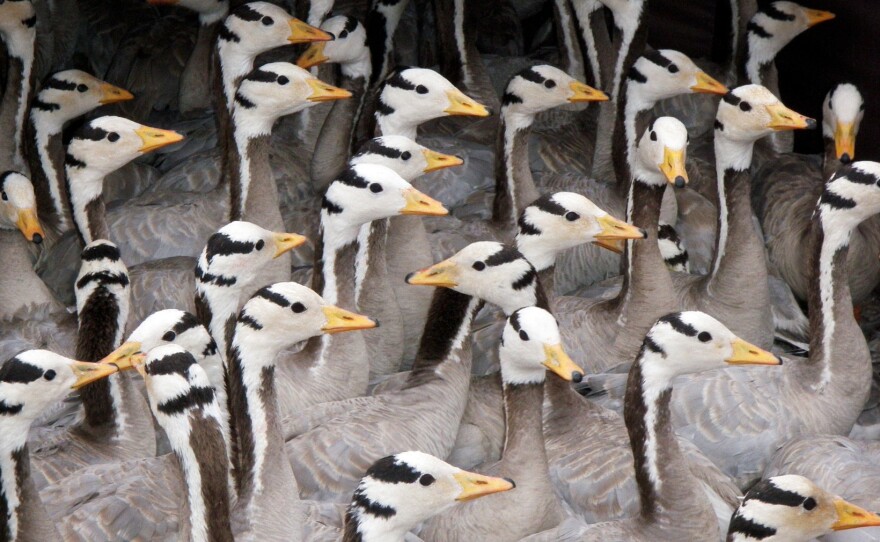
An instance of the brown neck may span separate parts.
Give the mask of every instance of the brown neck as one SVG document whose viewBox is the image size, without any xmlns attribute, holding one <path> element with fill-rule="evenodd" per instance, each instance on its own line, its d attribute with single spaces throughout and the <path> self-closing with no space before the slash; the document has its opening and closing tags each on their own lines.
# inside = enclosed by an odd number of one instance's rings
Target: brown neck
<svg viewBox="0 0 880 542">
<path fill-rule="evenodd" d="M 495 167 L 496 182 L 492 222 L 506 231 L 515 232 L 517 219 L 527 206 L 540 196 L 535 185 L 529 165 L 528 152 L 528 142 L 532 124 L 515 127 L 505 113 L 509 110 L 505 107 L 502 111 L 496 142 Z"/>
<path fill-rule="evenodd" d="M 506 435 L 502 461 L 509 463 L 515 462 L 517 467 L 536 472 L 546 471 L 547 467 L 546 453 L 544 448 L 542 422 L 542 408 L 544 392 L 544 382 L 524 384 L 504 384 L 503 389 Z M 552 379 L 562 380 L 554 375 L 548 376 Z"/>
</svg>

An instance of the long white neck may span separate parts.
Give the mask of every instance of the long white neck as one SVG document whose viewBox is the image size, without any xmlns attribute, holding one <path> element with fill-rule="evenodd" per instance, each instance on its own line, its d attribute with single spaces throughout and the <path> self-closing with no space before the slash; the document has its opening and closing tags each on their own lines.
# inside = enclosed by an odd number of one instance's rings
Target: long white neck
<svg viewBox="0 0 880 542">
<path fill-rule="evenodd" d="M 377 115 L 377 124 L 382 136 L 389 135 L 399 135 L 416 141 L 417 133 L 417 126 L 409 122 L 404 119 L 400 118 L 399 114 L 393 113 L 389 115 Z"/>
</svg>

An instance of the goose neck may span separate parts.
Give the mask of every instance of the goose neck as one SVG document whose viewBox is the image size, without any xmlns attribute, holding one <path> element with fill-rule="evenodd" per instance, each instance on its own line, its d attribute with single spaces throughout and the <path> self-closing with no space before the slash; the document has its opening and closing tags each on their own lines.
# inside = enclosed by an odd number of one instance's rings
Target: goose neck
<svg viewBox="0 0 880 542">
<path fill-rule="evenodd" d="M 659 291 L 672 292 L 671 279 L 665 265 L 659 248 L 657 235 L 663 196 L 666 188 L 665 184 L 647 183 L 637 178 L 632 181 L 627 202 L 627 222 L 634 224 L 646 231 L 648 235 L 646 239 L 637 242 L 627 241 L 625 247 L 626 270 L 618 299 L 622 301 L 625 310 L 634 301 L 642 302 L 657 298 Z"/>
<path fill-rule="evenodd" d="M 613 53 L 604 14 L 603 6 L 599 0 L 585 0 L 578 2 L 574 2 L 574 11 L 578 24 L 583 44 L 584 54 L 584 74 L 587 79 L 587 84 L 595 88 L 601 88 L 613 78 L 611 73 Z"/>
<path fill-rule="evenodd" d="M 518 383 L 503 382 L 503 401 L 506 429 L 502 461 L 513 462 L 538 472 L 546 469 L 547 458 L 544 447 L 542 423 L 542 408 L 544 393 L 544 382 L 542 378 L 540 382 Z"/>
<path fill-rule="evenodd" d="M 327 186 L 344 170 L 354 150 L 354 128 L 362 112 L 369 74 L 369 58 L 364 50 L 366 71 L 348 64 L 341 66 L 342 75 L 339 87 L 351 92 L 352 96 L 349 100 L 339 100 L 334 102 L 320 131 L 312 158 L 310 171 L 313 181 L 317 183 L 316 190 L 320 192 L 326 191 Z"/>
<path fill-rule="evenodd" d="M 469 339 L 472 329 L 473 319 L 482 302 L 478 298 L 466 295 L 447 288 L 436 288 L 433 296 L 424 330 L 420 342 L 413 368 L 407 381 L 408 387 L 422 382 L 425 377 L 430 377 L 444 361 L 455 358 L 455 354 L 469 347 Z"/>
<path fill-rule="evenodd" d="M 28 535 L 25 531 L 25 515 L 27 514 L 26 491 L 25 484 L 30 480 L 30 467 L 26 441 L 30 423 L 19 420 L 5 420 L 0 425 L 3 429 L 4 441 L 0 447 L 0 500 L 0 511 L 5 521 L 1 538 L 11 542 L 25 539 Z"/>
<path fill-rule="evenodd" d="M 65 160 L 66 164 L 67 187 L 70 197 L 70 203 L 75 227 L 80 240 L 84 245 L 99 239 L 109 239 L 109 231 L 106 219 L 105 204 L 103 198 L 103 187 L 104 173 L 88 167 L 68 154 Z"/>
<path fill-rule="evenodd" d="M 636 1 L 604 0 L 603 3 L 610 7 L 614 16 L 614 23 L 619 32 L 618 54 L 613 76 L 612 99 L 617 100 L 623 91 L 626 75 L 636 60 L 642 53 L 645 47 L 647 32 L 644 1 Z"/>
<path fill-rule="evenodd" d="M 560 68 L 575 79 L 582 80 L 584 75 L 583 57 L 578 43 L 577 26 L 577 20 L 572 12 L 571 5 L 567 0 L 554 0 L 553 4 L 554 20 L 561 60 Z"/>
<path fill-rule="evenodd" d="M 32 70 L 34 61 L 35 33 L 32 27 L 28 33 L 29 39 L 19 41 L 14 39 L 6 41 L 9 63 L 7 72 L 6 87 L 0 106 L 0 126 L 4 129 L 6 134 L 14 134 L 10 142 L 7 135 L 5 146 L 11 143 L 11 148 L 5 148 L 4 152 L 8 154 L 2 158 L 8 159 L 17 167 L 23 166 L 22 149 L 22 141 L 25 128 L 26 113 L 32 90 Z"/>
<path fill-rule="evenodd" d="M 370 80 L 371 87 L 387 76 L 389 70 L 394 34 L 405 9 L 410 2 L 403 0 L 396 2 L 375 2 L 367 17 L 365 27 L 370 30 L 368 34 L 368 41 L 373 69 L 373 73 Z M 391 135 L 396 133 L 382 131 L 386 135 Z"/>
<path fill-rule="evenodd" d="M 327 303 L 345 306 L 356 306 L 356 293 L 358 278 L 362 280 L 367 268 L 370 254 L 368 244 L 363 242 L 370 229 L 370 224 L 341 229 L 336 229 L 332 219 L 323 221 L 324 228 L 316 252 L 316 260 L 313 275 L 313 289 L 321 295 Z M 367 234 L 361 233 L 362 228 Z"/>
<path fill-rule="evenodd" d="M 229 153 L 230 216 L 231 220 L 244 220 L 248 212 L 248 204 L 252 186 L 267 184 L 268 180 L 259 175 L 269 166 L 266 162 L 268 158 L 269 134 L 271 130 L 271 122 L 267 124 L 261 119 L 255 119 L 254 123 L 242 122 L 238 115 L 239 108 L 234 117 L 233 126 L 234 152 Z M 266 226 L 265 216 L 257 219 Z"/>
<path fill-rule="evenodd" d="M 638 82 L 628 78 L 623 93 L 616 103 L 617 113 L 612 139 L 612 159 L 617 186 L 622 196 L 628 189 L 632 175 L 632 163 L 635 159 L 638 136 L 644 132 L 650 124 L 652 117 L 652 111 L 656 101 L 645 96 L 640 92 L 636 90 L 636 86 L 643 87 L 646 83 Z"/>
<path fill-rule="evenodd" d="M 70 228 L 69 199 L 64 184 L 64 149 L 60 132 L 61 125 L 54 122 L 56 115 L 38 110 L 35 106 L 31 111 L 31 120 L 25 145 L 40 218 L 48 226 L 58 232 L 63 232 Z"/>
<path fill-rule="evenodd" d="M 822 168 L 822 183 L 823 183 L 832 177 L 843 165 L 839 158 L 837 156 L 835 143 L 832 137 L 825 136 L 827 137 L 823 137 L 823 144 L 824 150 Z"/>
<path fill-rule="evenodd" d="M 221 87 L 228 114 L 232 115 L 236 90 L 243 77 L 252 69 L 255 55 L 241 47 L 237 43 L 222 39 L 222 33 L 216 49 L 219 65 L 219 76 L 222 83 Z"/>
<path fill-rule="evenodd" d="M 721 130 L 715 130 L 715 147 L 718 201 L 717 199 L 718 217 L 716 244 L 711 273 L 713 280 L 729 272 L 739 273 L 744 276 L 754 273 L 754 269 L 737 269 L 735 263 L 745 261 L 737 257 L 747 252 L 750 247 L 744 246 L 757 237 L 752 224 L 752 216 L 750 196 L 750 177 L 749 170 L 752 158 L 754 142 L 745 142 L 725 138 Z M 730 239 L 736 239 L 739 244 L 732 250 L 728 250 Z M 755 262 L 749 261 L 747 265 L 751 266 Z"/>
<path fill-rule="evenodd" d="M 528 141 L 534 116 L 517 111 L 515 106 L 503 106 L 496 144 L 495 172 L 496 176 L 496 191 L 493 203 L 493 222 L 509 231 L 514 231 L 517 219 L 527 206 L 539 197 L 530 169 L 528 155 Z"/>
<path fill-rule="evenodd" d="M 417 139 L 417 125 L 403 119 L 400 115 L 393 112 L 387 115 L 377 112 L 376 116 L 379 135 L 398 135 L 406 137 L 413 140 Z M 380 95 L 380 106 L 382 99 Z"/>
<path fill-rule="evenodd" d="M 237 277 L 229 277 L 209 273 L 202 270 L 201 261 L 196 265 L 196 294 L 195 299 L 196 315 L 199 321 L 209 332 L 214 339 L 222 359 L 226 360 L 226 351 L 229 337 L 234 328 L 235 317 L 240 309 L 241 299 L 241 293 L 248 285 L 237 284 Z"/>
<path fill-rule="evenodd" d="M 440 67 L 439 71 L 446 76 L 454 85 L 462 85 L 466 88 L 473 83 L 473 79 L 469 64 L 471 60 L 467 39 L 465 22 L 466 18 L 465 0 L 439 0 L 434 3 L 437 24 L 438 54 Z"/>
</svg>

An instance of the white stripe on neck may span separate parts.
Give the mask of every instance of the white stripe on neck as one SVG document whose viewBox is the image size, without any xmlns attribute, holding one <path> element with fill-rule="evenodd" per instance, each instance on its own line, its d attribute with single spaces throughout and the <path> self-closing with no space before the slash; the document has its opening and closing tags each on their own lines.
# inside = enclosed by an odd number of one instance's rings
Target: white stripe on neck
<svg viewBox="0 0 880 542">
<path fill-rule="evenodd" d="M 717 273 L 725 254 L 729 228 L 728 224 L 729 212 L 725 188 L 725 171 L 731 169 L 737 172 L 747 171 L 751 165 L 754 143 L 749 141 L 745 143 L 729 139 L 723 136 L 723 131 L 715 130 L 715 139 L 714 144 L 715 148 L 716 164 L 717 190 L 719 199 L 718 206 L 719 220 L 717 253 L 715 257 L 712 275 Z"/>
</svg>

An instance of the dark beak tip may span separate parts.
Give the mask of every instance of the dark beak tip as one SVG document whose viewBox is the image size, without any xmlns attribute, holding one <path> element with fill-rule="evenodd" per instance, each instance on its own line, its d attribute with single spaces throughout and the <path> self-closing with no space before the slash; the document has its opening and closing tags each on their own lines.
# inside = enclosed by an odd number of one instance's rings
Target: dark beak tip
<svg viewBox="0 0 880 542">
<path fill-rule="evenodd" d="M 852 160 L 849 154 L 850 153 L 844 153 L 840 158 L 840 162 L 845 165 L 850 164 Z"/>
<path fill-rule="evenodd" d="M 678 175 L 675 179 L 674 184 L 676 188 L 682 188 L 684 187 L 686 183 L 684 177 Z"/>
<path fill-rule="evenodd" d="M 817 123 L 816 119 L 808 118 L 806 122 L 806 129 L 811 130 L 816 129 L 817 127 Z"/>
<path fill-rule="evenodd" d="M 32 242 L 35 244 L 41 244 L 43 240 L 43 237 L 39 234 L 37 233 L 33 235 Z"/>
<path fill-rule="evenodd" d="M 516 488 L 516 484 L 514 480 L 510 478 L 505 477 L 504 480 L 508 481 L 514 487 L 512 488 Z"/>
<path fill-rule="evenodd" d="M 374 318 L 372 319 L 375 325 L 374 324 L 374 328 L 378 328 L 381 327 L 381 324 L 379 320 Z"/>
<path fill-rule="evenodd" d="M 639 230 L 641 234 L 643 239 L 646 239 L 648 236 L 648 232 L 644 229 L 643 228 L 639 228 Z"/>
<path fill-rule="evenodd" d="M 571 377 L 573 382 L 578 383 L 580 383 L 583 379 L 583 375 L 581 372 L 577 371 L 573 371 Z"/>
<path fill-rule="evenodd" d="M 779 365 L 783 365 L 783 360 L 782 358 L 777 356 L 777 359 L 779 363 Z"/>
<path fill-rule="evenodd" d="M 407 284 L 411 284 L 410 283 L 411 278 L 415 275 L 415 272 L 409 272 L 405 277 L 405 281 Z"/>
</svg>

